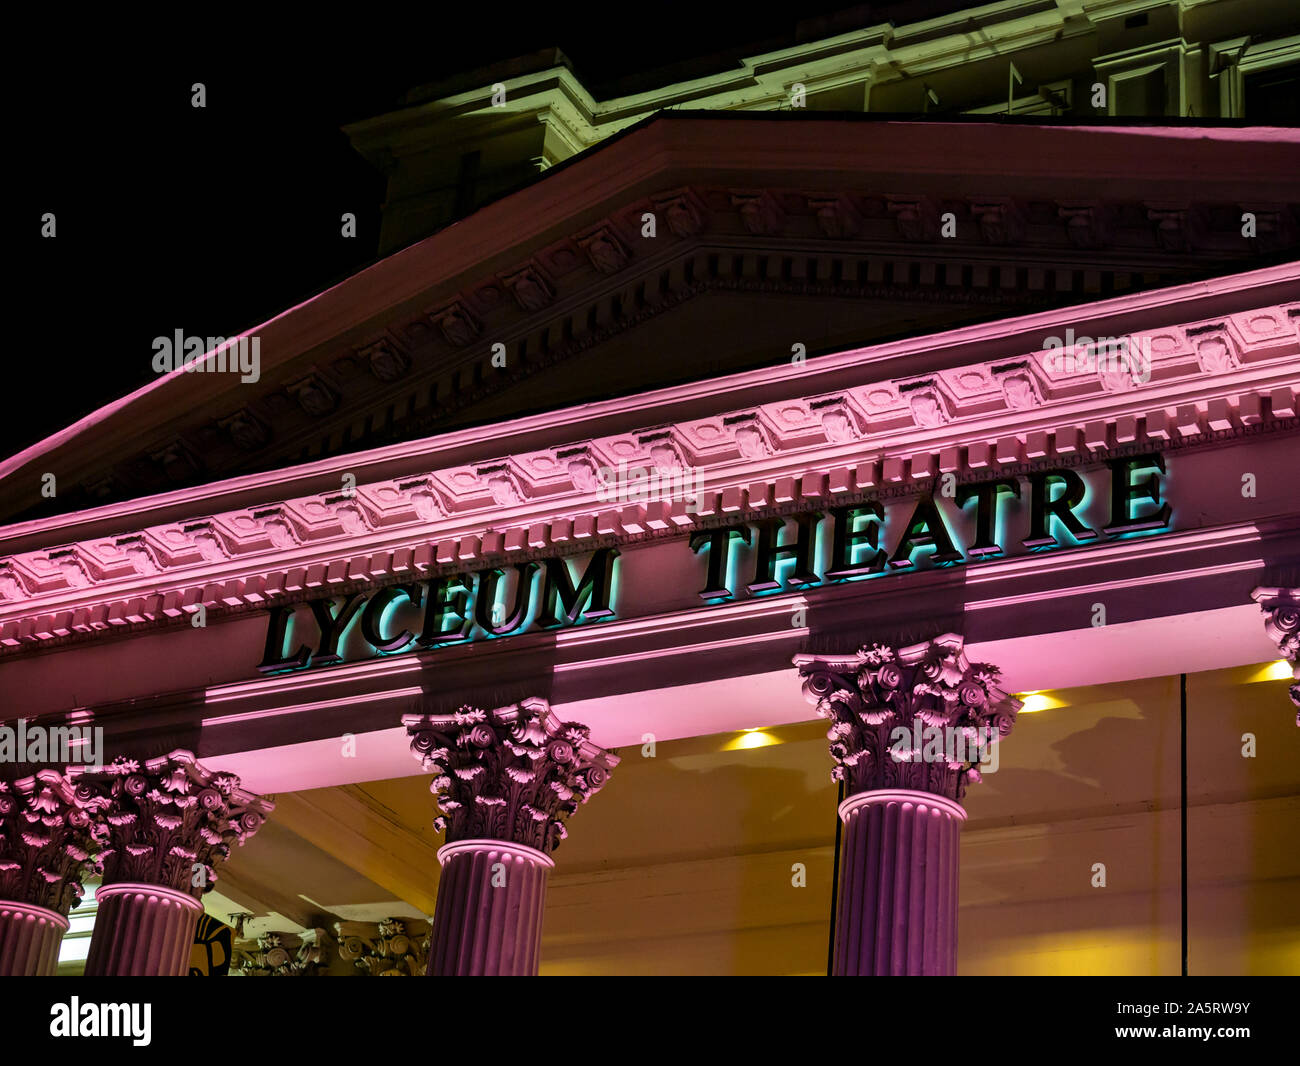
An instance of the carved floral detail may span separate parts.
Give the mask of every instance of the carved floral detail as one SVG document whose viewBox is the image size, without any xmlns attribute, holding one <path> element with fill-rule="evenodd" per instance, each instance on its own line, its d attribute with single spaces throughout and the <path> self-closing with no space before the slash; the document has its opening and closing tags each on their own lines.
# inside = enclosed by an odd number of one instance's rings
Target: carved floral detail
<svg viewBox="0 0 1300 1066">
<path fill-rule="evenodd" d="M 742 223 L 748 232 L 755 235 L 764 236 L 776 235 L 781 231 L 784 220 L 783 212 L 772 196 L 766 192 L 755 193 L 738 191 L 731 194 L 731 205 L 739 212 Z"/>
<path fill-rule="evenodd" d="M 363 354 L 367 356 L 371 372 L 380 381 L 388 383 L 398 380 L 405 375 L 410 368 L 412 362 L 405 353 L 386 343 L 381 343 L 370 348 Z"/>
<path fill-rule="evenodd" d="M 198 898 L 217 881 L 215 867 L 229 856 L 232 844 L 243 844 L 262 825 L 274 804 L 241 789 L 235 774 L 208 771 L 197 764 L 192 753 L 180 750 L 142 763 L 122 756 L 107 766 L 72 766 L 68 771 L 80 794 L 100 800 L 109 834 L 102 856 L 104 883 L 137 882 L 167 886 Z"/>
<path fill-rule="evenodd" d="M 270 440 L 271 434 L 269 428 L 259 419 L 248 410 L 240 410 L 228 418 L 219 420 L 218 425 L 226 430 L 235 446 L 241 450 L 251 452 L 263 447 Z"/>
<path fill-rule="evenodd" d="M 1016 409 L 1028 409 L 1039 405 L 1041 401 L 1030 377 L 1024 373 L 1014 373 L 1003 376 L 1000 381 L 1005 398 L 1009 407 Z"/>
<path fill-rule="evenodd" d="M 972 201 L 971 212 L 978 220 L 980 231 L 985 242 L 994 245 L 1005 245 L 1017 242 L 1025 235 L 1025 221 L 1018 204 L 1009 199 Z"/>
<path fill-rule="evenodd" d="M 1202 371 L 1207 374 L 1229 373 L 1240 365 L 1238 357 L 1228 335 L 1223 333 L 1204 337 L 1196 342 L 1196 352 L 1198 363 Z"/>
<path fill-rule="evenodd" d="M 11 782 L 0 781 L 0 899 L 19 901 L 50 909 L 66 916 L 81 898 L 84 878 L 100 872 L 100 855 L 109 836 L 109 827 L 102 819 L 102 811 L 110 805 L 108 799 L 74 783 L 69 777 L 54 770 L 43 770 L 35 775 Z"/>
<path fill-rule="evenodd" d="M 664 215 L 670 231 L 679 238 L 691 237 L 702 231 L 704 224 L 703 217 L 688 194 L 684 193 L 670 196 L 655 201 L 655 208 Z"/>
<path fill-rule="evenodd" d="M 443 813 L 433 822 L 435 829 L 446 832 L 448 842 L 479 838 L 508 841 L 551 853 L 567 834 L 565 820 L 603 786 L 619 758 L 590 742 L 587 725 L 561 722 L 544 699 L 528 698 L 517 704 L 489 711 L 467 707 L 449 716 L 404 716 L 414 755 L 434 777 L 431 788 Z"/>
<path fill-rule="evenodd" d="M 837 197 L 821 197 L 813 196 L 808 199 L 809 208 L 814 212 L 820 231 L 827 237 L 833 239 L 843 239 L 855 236 L 860 227 L 860 217 L 846 199 Z"/>
<path fill-rule="evenodd" d="M 27 588 L 13 568 L 7 565 L 0 565 L 0 600 L 17 600 L 24 597 L 28 592 Z"/>
<path fill-rule="evenodd" d="M 91 580 L 79 560 L 69 553 L 59 556 L 51 555 L 50 560 L 58 569 L 68 586 L 75 588 L 89 587 Z"/>
<path fill-rule="evenodd" d="M 909 398 L 909 406 L 916 424 L 924 428 L 934 428 L 945 424 L 950 418 L 938 393 L 931 389 L 924 389 L 912 393 Z"/>
<path fill-rule="evenodd" d="M 1188 211 L 1183 208 L 1162 209 L 1149 207 L 1147 211 L 1148 218 L 1155 225 L 1154 234 L 1157 242 L 1164 251 L 1171 252 L 1182 252 L 1188 250 Z"/>
<path fill-rule="evenodd" d="M 302 380 L 288 385 L 287 390 L 296 400 L 303 411 L 311 417 L 322 417 L 333 411 L 338 403 L 338 398 L 332 389 L 316 376 L 310 376 Z"/>
<path fill-rule="evenodd" d="M 837 443 L 847 442 L 856 439 L 857 435 L 852 420 L 847 411 L 840 407 L 826 409 L 822 414 L 821 421 L 828 440 Z"/>
<path fill-rule="evenodd" d="M 887 199 L 887 208 L 895 217 L 899 233 L 905 240 L 914 241 L 930 240 L 935 238 L 939 232 L 938 212 L 934 203 L 927 198 L 915 196 L 899 196 L 889 195 Z"/>
<path fill-rule="evenodd" d="M 527 268 L 505 278 L 505 283 L 512 293 L 519 307 L 525 311 L 538 311 L 550 304 L 554 298 L 554 293 L 546 281 L 539 272 L 531 268 Z"/>
<path fill-rule="evenodd" d="M 231 976 L 313 976 L 328 962 L 327 933 L 318 927 L 300 934 L 268 932 L 256 938 L 255 944 L 235 944 L 233 951 L 234 957 Z"/>
<path fill-rule="evenodd" d="M 481 328 L 478 323 L 462 304 L 456 302 L 433 318 L 435 320 L 447 342 L 457 347 L 463 347 L 469 344 L 479 335 Z"/>
<path fill-rule="evenodd" d="M 735 441 L 738 449 L 743 457 L 754 459 L 762 458 L 769 454 L 770 450 L 762 432 L 755 424 L 742 424 L 735 429 Z"/>
<path fill-rule="evenodd" d="M 140 541 L 123 546 L 124 553 L 129 560 L 134 571 L 139 574 L 148 576 L 159 573 L 160 568 L 149 549 Z"/>
<path fill-rule="evenodd" d="M 1065 219 L 1067 236 L 1074 247 L 1089 250 L 1101 248 L 1109 244 L 1111 240 L 1111 219 L 1109 211 L 1102 204 L 1091 202 L 1059 202 L 1058 207 L 1058 217 Z"/>
<path fill-rule="evenodd" d="M 177 483 L 182 483 L 199 473 L 199 464 L 195 457 L 181 441 L 174 441 L 150 456 L 162 471 L 168 480 Z"/>
<path fill-rule="evenodd" d="M 578 244 L 586 254 L 593 267 L 603 274 L 614 274 L 628 264 L 629 257 L 621 242 L 607 227 L 602 227 L 593 233 L 578 240 Z"/>
<path fill-rule="evenodd" d="M 1300 588 L 1271 588 L 1256 588 L 1252 594 L 1265 616 L 1265 633 L 1277 646 L 1282 657 L 1292 666 L 1294 682 L 1288 691 L 1292 702 L 1300 708 Z M 1300 726 L 1300 709 L 1295 722 Z"/>
<path fill-rule="evenodd" d="M 989 664 L 968 662 L 960 635 L 946 634 L 932 640 L 898 649 L 877 644 L 863 648 L 851 657 L 797 656 L 795 661 L 804 680 L 803 694 L 819 716 L 830 720 L 830 752 L 836 763 L 831 778 L 844 782 L 846 796 L 863 791 L 895 787 L 924 791 L 960 801 L 969 782 L 981 780 L 973 760 L 950 757 L 927 759 L 909 746 L 910 759 L 900 761 L 893 752 L 895 729 L 924 737 L 927 730 L 956 731 L 966 739 L 963 753 L 971 753 L 1010 734 L 1021 703 L 998 687 L 999 669 Z"/>
<path fill-rule="evenodd" d="M 595 491 L 600 483 L 599 475 L 595 467 L 585 459 L 575 459 L 568 462 L 567 469 L 575 488 L 580 491 Z"/>
<path fill-rule="evenodd" d="M 427 483 L 411 493 L 410 499 L 420 521 L 428 522 L 434 521 L 444 516 L 443 506 Z"/>
<path fill-rule="evenodd" d="M 341 959 L 352 961 L 357 969 L 367 976 L 419 976 L 425 974 L 430 943 L 431 927 L 428 922 L 389 918 L 378 923 L 340 922 L 336 924 L 339 940 L 338 952 Z"/>
<path fill-rule="evenodd" d="M 274 515 L 266 518 L 263 522 L 263 528 L 266 532 L 273 546 L 277 548 L 292 548 L 299 542 L 289 523 L 282 516 Z"/>
<path fill-rule="evenodd" d="M 343 504 L 336 507 L 335 513 L 344 532 L 348 534 L 362 534 L 369 531 L 369 526 L 359 508 L 350 504 Z"/>
<path fill-rule="evenodd" d="M 1105 393 L 1119 393 L 1131 391 L 1137 387 L 1139 375 L 1143 372 L 1141 365 L 1131 366 L 1124 362 L 1115 363 L 1102 352 L 1095 355 L 1097 366 L 1097 375 Z"/>
</svg>

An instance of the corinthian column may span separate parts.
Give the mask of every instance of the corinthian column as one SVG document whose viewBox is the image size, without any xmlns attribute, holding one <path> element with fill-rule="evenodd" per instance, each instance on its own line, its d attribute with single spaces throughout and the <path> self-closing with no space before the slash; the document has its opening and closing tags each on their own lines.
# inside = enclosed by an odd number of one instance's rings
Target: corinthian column
<svg viewBox="0 0 1300 1066">
<path fill-rule="evenodd" d="M 99 871 L 95 860 L 108 831 L 96 818 L 106 802 L 86 790 L 76 788 L 62 773 L 45 769 L 36 775 L 12 782 L 0 781 L 0 976 L 47 976 L 55 974 L 60 943 L 69 925 L 67 915 L 81 898 L 83 878 Z"/>
<path fill-rule="evenodd" d="M 998 668 L 966 661 L 960 636 L 950 634 L 900 649 L 873 644 L 848 657 L 796 655 L 806 698 L 832 724 L 827 736 L 836 765 L 831 778 L 843 782 L 845 797 L 839 808 L 843 831 L 832 969 L 835 975 L 952 975 L 956 972 L 959 851 L 959 828 L 967 815 L 960 804 L 968 782 L 980 780 L 977 765 L 996 742 L 1009 733 L 1021 704 L 997 688 Z"/>
<path fill-rule="evenodd" d="M 103 857 L 103 884 L 96 894 L 98 907 L 85 972 L 87 976 L 185 976 L 197 922 L 203 910 L 200 899 L 217 881 L 215 867 L 229 856 L 232 844 L 245 842 L 261 825 L 274 805 L 240 789 L 236 775 L 208 771 L 198 765 L 190 751 L 176 751 L 144 763 L 122 758 L 105 768 L 74 768 L 80 785 L 107 801 L 103 817 L 109 833 Z"/>
<path fill-rule="evenodd" d="M 1300 588 L 1261 587 L 1254 590 L 1252 596 L 1264 612 L 1266 633 L 1278 647 L 1283 659 L 1288 661 L 1292 669 L 1294 682 L 1289 691 L 1291 702 L 1300 708 Z M 1300 709 L 1297 714 L 1297 726 L 1300 726 Z"/>
<path fill-rule="evenodd" d="M 404 716 L 413 753 L 434 776 L 431 788 L 443 813 L 432 824 L 448 838 L 437 854 L 443 867 L 438 890 L 427 972 L 430 976 L 493 975 L 537 975 L 547 876 L 554 864 L 550 855 L 567 834 L 565 821 L 603 785 L 619 759 L 590 742 L 586 725 L 560 722 L 544 699 L 526 699 L 518 704 L 490 711 L 465 708 L 452 716 Z"/>
</svg>

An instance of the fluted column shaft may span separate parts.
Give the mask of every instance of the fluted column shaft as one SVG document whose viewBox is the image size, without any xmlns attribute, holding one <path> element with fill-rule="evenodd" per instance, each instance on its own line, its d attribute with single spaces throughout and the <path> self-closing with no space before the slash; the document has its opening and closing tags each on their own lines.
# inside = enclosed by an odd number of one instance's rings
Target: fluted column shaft
<svg viewBox="0 0 1300 1066">
<path fill-rule="evenodd" d="M 69 926 L 68 918 L 46 907 L 11 901 L 0 901 L 0 977 L 21 976 L 53 976 L 56 972 L 61 939 Z"/>
<path fill-rule="evenodd" d="M 139 883 L 118 883 L 101 887 L 96 894 L 98 909 L 85 970 L 86 976 L 185 976 L 188 972 L 190 953 L 202 904 L 190 895 L 164 886 Z"/>
<path fill-rule="evenodd" d="M 439 884 L 428 966 L 428 976 L 537 976 L 539 968 L 542 924 L 548 875 L 555 862 L 542 852 L 531 847 L 496 840 L 476 839 L 451 843 L 439 849 L 438 858 L 443 867 Z"/>
<path fill-rule="evenodd" d="M 959 829 L 967 814 L 955 801 L 923 792 L 897 789 L 862 792 L 846 799 L 838 810 L 844 826 L 837 908 L 833 973 L 838 976 L 954 975 L 956 971 L 959 850 Z"/>
</svg>

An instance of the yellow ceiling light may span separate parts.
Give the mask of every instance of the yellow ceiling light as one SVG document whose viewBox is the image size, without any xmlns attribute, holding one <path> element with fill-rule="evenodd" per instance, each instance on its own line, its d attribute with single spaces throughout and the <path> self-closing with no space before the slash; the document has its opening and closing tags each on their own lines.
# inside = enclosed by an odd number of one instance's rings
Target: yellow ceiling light
<svg viewBox="0 0 1300 1066">
<path fill-rule="evenodd" d="M 1248 683 L 1284 680 L 1293 680 L 1294 666 L 1287 660 L 1280 659 L 1266 665 L 1248 678 Z"/>
<path fill-rule="evenodd" d="M 751 749 L 769 746 L 781 743 L 779 739 L 761 729 L 754 728 L 741 731 L 736 737 L 724 744 L 722 750 L 726 751 Z"/>
<path fill-rule="evenodd" d="M 1062 701 L 1054 698 L 1041 691 L 1017 694 L 1016 698 L 1022 700 L 1023 704 L 1019 713 L 1032 713 L 1061 707 L 1067 705 Z"/>
</svg>

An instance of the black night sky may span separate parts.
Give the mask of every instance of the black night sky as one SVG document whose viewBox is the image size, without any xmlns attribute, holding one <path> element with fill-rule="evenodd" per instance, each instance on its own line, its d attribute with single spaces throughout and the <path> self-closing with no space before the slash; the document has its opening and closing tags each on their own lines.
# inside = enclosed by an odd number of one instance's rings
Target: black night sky
<svg viewBox="0 0 1300 1066">
<path fill-rule="evenodd" d="M 694 61 L 690 75 L 735 67 L 737 57 L 890 20 L 900 25 L 971 5 L 963 0 L 909 0 L 903 3 L 748 8 L 727 4 L 645 8 L 641 19 L 616 5 L 568 3 L 526 14 L 490 5 L 467 5 L 467 13 L 412 16 L 388 7 L 334 21 L 316 19 L 292 33 L 223 13 L 220 25 L 189 25 L 169 19 L 137 30 L 119 22 L 103 34 L 58 26 L 59 46 L 39 45 L 12 101 L 10 170 L 21 180 L 11 314 L 24 321 L 23 337 L 5 361 L 11 399 L 0 422 L 0 454 L 8 456 L 151 380 L 152 338 L 182 329 L 190 335 L 234 336 L 360 269 L 375 258 L 384 180 L 351 149 L 341 125 L 395 108 L 408 88 L 542 48 L 560 47 L 598 98 L 658 68 Z M 355 212 L 361 230 L 355 240 L 340 236 L 340 215 Z M 57 238 L 42 239 L 39 220 L 49 210 L 57 217 Z M 189 88 L 196 81 L 207 87 L 207 108 L 192 108 Z M 65 41 L 64 30 L 82 32 L 80 41 Z"/>
<path fill-rule="evenodd" d="M 766 16 L 727 4 L 647 8 L 644 20 L 611 22 L 627 13 L 616 5 L 565 3 L 525 13 L 490 5 L 468 5 L 465 14 L 409 15 L 387 6 L 335 20 L 314 19 L 298 32 L 237 21 L 222 8 L 222 24 L 204 25 L 167 20 L 135 31 L 119 22 L 101 38 L 88 30 L 71 43 L 57 26 L 58 47 L 33 44 L 41 53 L 18 78 L 10 168 L 23 184 L 15 234 L 16 297 L 10 305 L 28 339 L 6 358 L 11 401 L 0 424 L 0 453 L 8 456 L 150 380 L 151 339 L 183 328 L 188 334 L 230 336 L 257 324 L 374 261 L 384 182 L 351 148 L 340 126 L 395 108 L 408 88 L 542 48 L 561 47 L 589 87 L 599 90 L 661 67 L 705 57 L 704 69 L 730 69 L 738 56 L 796 42 L 799 21 L 835 11 L 831 33 L 875 23 L 904 7 L 903 21 L 965 6 L 961 0 L 915 0 L 906 4 L 764 8 Z M 355 212 L 361 232 L 351 241 L 340 236 L 340 215 Z M 57 238 L 42 239 L 39 219 L 49 210 L 57 217 Z M 207 85 L 207 108 L 190 106 L 190 85 Z"/>
</svg>

